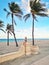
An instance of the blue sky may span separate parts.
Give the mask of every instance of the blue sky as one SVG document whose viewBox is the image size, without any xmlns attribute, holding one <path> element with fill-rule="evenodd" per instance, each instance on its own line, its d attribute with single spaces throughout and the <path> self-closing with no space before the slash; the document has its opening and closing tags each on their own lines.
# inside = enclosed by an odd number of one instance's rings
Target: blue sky
<svg viewBox="0 0 49 65">
<path fill-rule="evenodd" d="M 23 18 L 21 21 L 18 17 L 15 17 L 15 20 L 17 24 L 17 26 L 15 26 L 15 31 L 17 39 L 18 38 L 24 38 L 26 36 L 29 38 L 31 38 L 32 33 L 31 35 L 32 31 L 31 33 L 32 27 L 32 15 L 26 22 L 26 24 Z M 37 16 L 37 18 L 38 22 L 35 21 L 35 33 L 34 31 L 35 38 L 49 38 L 49 16 L 48 18 L 46 17 L 41 17 Z M 10 2 L 14 2 L 12 1 L 16 2 L 21 6 L 22 6 L 22 1 L 20 0 L 0 0 L 0 20 L 3 20 L 4 22 L 4 26 L 5 24 L 4 29 L 5 31 L 7 23 L 11 23 L 11 19 L 10 15 L 7 19 L 6 16 L 6 12 L 3 11 L 4 7 L 5 8 L 9 11 L 8 4 Z M 0 32 L 0 38 L 6 38 L 7 35 L 1 31 Z M 49 8 L 49 0 L 42 0 L 42 2 L 45 2 L 47 6 L 48 10 Z M 26 12 L 24 11 L 25 7 L 23 10 L 23 7 L 21 7 L 23 11 Z M 10 38 L 13 38 L 13 36 L 10 36 Z M 26 14 L 25 12 L 24 14 Z"/>
</svg>

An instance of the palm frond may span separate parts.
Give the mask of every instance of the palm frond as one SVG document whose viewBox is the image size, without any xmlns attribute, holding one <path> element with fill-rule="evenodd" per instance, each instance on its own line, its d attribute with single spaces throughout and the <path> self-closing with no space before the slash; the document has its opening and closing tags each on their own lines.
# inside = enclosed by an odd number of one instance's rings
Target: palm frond
<svg viewBox="0 0 49 65">
<path fill-rule="evenodd" d="M 22 15 L 18 14 L 15 14 L 15 16 L 17 16 L 20 20 L 22 17 Z"/>
<path fill-rule="evenodd" d="M 0 20 L 0 27 L 3 27 L 4 26 L 3 21 Z"/>
<path fill-rule="evenodd" d="M 38 15 L 42 17 L 48 17 L 48 15 L 44 13 L 39 13 L 35 14 Z"/>
<path fill-rule="evenodd" d="M 14 19 L 14 24 L 17 25 L 15 21 Z"/>
<path fill-rule="evenodd" d="M 46 12 L 48 10 L 46 8 L 42 8 L 38 10 L 41 11 Z"/>
<path fill-rule="evenodd" d="M 4 24 L 0 24 L 0 27 L 4 27 Z"/>
<path fill-rule="evenodd" d="M 25 22 L 30 16 L 30 14 L 26 14 L 23 18 L 25 19 Z"/>
<path fill-rule="evenodd" d="M 36 0 L 33 2 L 36 3 L 38 1 Z"/>
<path fill-rule="evenodd" d="M 8 17 L 10 14 L 10 12 L 8 12 L 6 17 Z"/>
<path fill-rule="evenodd" d="M 40 1 L 39 1 L 36 3 L 36 2 L 32 4 L 34 5 L 31 5 L 31 10 L 33 10 L 37 12 L 43 11 L 43 12 L 48 10 L 44 7 L 46 6 L 45 3 L 40 3 Z M 31 4 L 31 3 L 30 2 L 30 4 Z"/>
<path fill-rule="evenodd" d="M 10 2 L 12 3 L 8 3 L 9 7 L 11 12 L 16 13 L 18 13 L 22 14 L 23 13 L 20 8 L 19 5 L 14 2 Z"/>
<path fill-rule="evenodd" d="M 12 31 L 11 30 L 11 25 L 9 24 L 7 24 L 6 30 Z"/>
<path fill-rule="evenodd" d="M 7 33 L 2 29 L 0 29 L 1 30 L 5 33 Z"/>
<path fill-rule="evenodd" d="M 9 30 L 10 35 L 12 35 L 12 34 Z"/>
<path fill-rule="evenodd" d="M 38 19 L 37 21 L 35 14 L 33 17 L 38 23 Z"/>
<path fill-rule="evenodd" d="M 6 8 L 2 9 L 7 12 Z"/>
<path fill-rule="evenodd" d="M 46 6 L 45 3 L 41 3 L 40 1 L 36 2 L 38 0 L 35 0 L 35 4 L 34 2 L 33 5 L 31 7 L 31 11 L 34 11 L 30 13 L 34 13 L 31 15 L 35 14 L 33 15 L 45 16 L 43 17 L 48 17 L 48 15 L 44 12 L 47 12 L 47 8 L 44 6 Z M 31 3 L 30 2 L 30 4 L 31 4 Z"/>
<path fill-rule="evenodd" d="M 3 10 L 8 13 L 11 13 L 9 12 L 8 11 L 5 7 Z"/>
<path fill-rule="evenodd" d="M 14 30 L 12 25 L 8 24 L 7 25 L 6 30 L 10 32 L 13 32 Z"/>
<path fill-rule="evenodd" d="M 0 20 L 0 24 L 4 22 Z"/>
<path fill-rule="evenodd" d="M 4 8 L 4 11 L 7 12 L 7 16 L 5 17 L 8 17 L 11 13 L 6 10 L 8 9 Z"/>
</svg>

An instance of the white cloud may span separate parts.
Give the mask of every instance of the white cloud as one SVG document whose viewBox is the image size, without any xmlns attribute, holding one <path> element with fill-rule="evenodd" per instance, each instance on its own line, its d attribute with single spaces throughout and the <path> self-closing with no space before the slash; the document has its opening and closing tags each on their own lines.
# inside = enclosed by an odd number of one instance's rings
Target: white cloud
<svg viewBox="0 0 49 65">
<path fill-rule="evenodd" d="M 31 8 L 30 7 L 30 2 L 29 4 L 30 0 L 21 0 L 22 2 L 22 4 L 23 8 L 28 12 L 26 13 L 30 13 Z"/>
<path fill-rule="evenodd" d="M 45 28 L 35 28 L 35 38 L 49 38 L 49 31 Z"/>
<path fill-rule="evenodd" d="M 48 28 L 35 28 L 34 34 L 35 38 L 49 38 L 49 32 Z M 24 29 L 20 29 L 15 32 L 16 34 L 16 38 L 26 38 L 24 37 L 31 38 L 32 36 L 32 29 L 30 28 L 26 29 L 28 28 Z M 7 34 L 6 34 L 2 32 L 0 32 L 0 38 L 7 38 Z M 13 38 L 13 34 L 12 37 L 10 34 L 10 38 Z"/>
<path fill-rule="evenodd" d="M 48 11 L 46 12 L 49 16 L 49 8 Z"/>
<path fill-rule="evenodd" d="M 31 28 L 29 29 L 22 29 L 18 31 L 20 32 L 15 32 L 18 34 L 16 36 L 19 38 L 23 38 L 28 37 L 26 38 L 31 38 L 32 34 L 31 33 Z"/>
<path fill-rule="evenodd" d="M 16 33 L 16 38 L 23 38 L 28 37 L 26 38 L 31 38 L 31 29 L 20 29 L 14 32 Z M 0 38 L 7 38 L 7 32 L 6 34 L 2 32 L 0 34 Z M 14 38 L 13 35 L 13 33 L 11 37 L 11 35 L 8 37 L 13 38 Z"/>
</svg>

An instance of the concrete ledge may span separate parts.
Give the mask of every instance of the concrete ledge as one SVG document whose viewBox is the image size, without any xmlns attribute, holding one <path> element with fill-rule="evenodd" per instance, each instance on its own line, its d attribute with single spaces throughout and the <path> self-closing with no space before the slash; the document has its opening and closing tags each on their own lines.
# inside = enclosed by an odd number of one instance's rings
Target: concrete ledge
<svg viewBox="0 0 49 65">
<path fill-rule="evenodd" d="M 27 45 L 26 48 L 26 54 L 25 51 L 25 46 L 23 44 L 20 49 L 18 50 L 20 51 L 15 52 L 2 55 L 0 55 L 0 63 L 7 61 L 12 60 L 16 58 L 20 57 L 24 55 L 30 55 L 31 53 L 30 45 Z"/>
<path fill-rule="evenodd" d="M 24 49 L 24 47 L 22 46 L 19 51 L 15 52 L 2 55 L 0 55 L 0 63 L 10 60 L 17 58 L 24 55 L 25 54 Z"/>
<path fill-rule="evenodd" d="M 26 43 L 26 47 L 25 45 L 22 45 L 20 49 L 18 50 L 20 51 L 15 52 L 2 55 L 0 55 L 0 63 L 7 61 L 12 60 L 16 58 L 20 57 L 24 55 L 27 55 L 28 56 L 33 53 L 33 51 L 35 51 L 34 54 L 36 51 L 37 49 L 38 51 L 38 47 L 36 46 L 32 46 L 31 48 L 30 44 Z M 32 47 L 32 51 L 31 50 Z"/>
<path fill-rule="evenodd" d="M 32 52 L 30 53 L 34 54 L 38 54 L 39 52 L 39 46 L 34 46 L 36 45 L 32 46 L 34 45 L 31 46 L 31 50 Z"/>
</svg>

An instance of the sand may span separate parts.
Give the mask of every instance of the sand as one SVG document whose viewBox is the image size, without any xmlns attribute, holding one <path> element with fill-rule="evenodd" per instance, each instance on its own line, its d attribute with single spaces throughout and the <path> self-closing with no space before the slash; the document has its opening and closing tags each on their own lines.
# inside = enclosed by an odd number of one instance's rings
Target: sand
<svg viewBox="0 0 49 65">
<path fill-rule="evenodd" d="M 40 53 L 37 55 L 24 56 L 21 57 L 13 60 L 2 63 L 0 65 L 30 65 L 35 62 L 49 55 L 49 40 L 35 40 L 35 45 L 38 45 L 40 49 Z M 15 45 L 15 43 L 10 44 L 12 43 L 9 44 L 11 45 L 7 46 L 6 43 L 0 43 L 0 55 L 12 52 L 18 51 L 20 47 L 23 42 L 18 42 L 19 46 L 18 49 Z M 27 41 L 30 43 L 31 45 L 31 41 Z"/>
<path fill-rule="evenodd" d="M 0 41 L 0 55 L 6 54 L 9 53 L 18 51 L 21 45 L 22 42 L 18 42 L 19 46 L 19 47 L 16 47 L 15 42 L 13 42 L 9 43 L 9 46 L 7 46 L 7 43 L 3 42 L 1 43 Z"/>
</svg>

